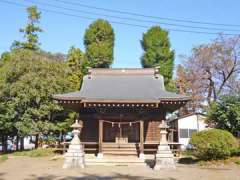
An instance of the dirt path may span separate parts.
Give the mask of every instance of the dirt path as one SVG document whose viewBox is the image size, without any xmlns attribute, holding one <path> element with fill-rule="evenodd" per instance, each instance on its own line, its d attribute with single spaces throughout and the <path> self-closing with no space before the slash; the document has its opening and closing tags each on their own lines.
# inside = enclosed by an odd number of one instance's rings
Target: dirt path
<svg viewBox="0 0 240 180">
<path fill-rule="evenodd" d="M 199 180 L 240 180 L 240 166 L 234 165 L 232 164 L 214 168 L 202 168 L 196 165 L 177 165 L 177 170 L 164 170 L 156 172 L 151 169 L 147 167 L 139 166 L 115 166 L 111 167 L 107 166 L 90 166 L 82 170 L 80 169 L 66 170 L 62 169 L 63 160 L 50 160 L 50 158 L 39 158 L 17 157 L 13 157 L 4 162 L 0 163 L 0 180 L 23 180 L 21 179 L 27 180 L 34 179 L 43 180 L 68 179 L 72 180 L 79 179 L 77 180 L 86 179 L 98 179 L 102 180 L 109 179 L 118 179 L 141 180 L 145 179 L 152 180 Z"/>
</svg>

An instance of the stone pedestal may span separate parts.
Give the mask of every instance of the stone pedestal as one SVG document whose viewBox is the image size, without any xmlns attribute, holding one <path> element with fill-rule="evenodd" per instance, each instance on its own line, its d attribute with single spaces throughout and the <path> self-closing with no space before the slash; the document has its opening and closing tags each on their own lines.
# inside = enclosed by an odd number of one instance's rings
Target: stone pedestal
<svg viewBox="0 0 240 180">
<path fill-rule="evenodd" d="M 85 158 L 84 149 L 82 144 L 80 141 L 79 137 L 78 137 L 80 133 L 82 126 L 82 125 L 77 122 L 79 121 L 76 121 L 71 127 L 75 129 L 71 132 L 73 132 L 74 136 L 69 146 L 67 153 L 65 153 L 64 158 L 65 156 L 65 161 L 63 167 L 64 169 L 71 168 L 84 168 L 85 166 Z"/>
<path fill-rule="evenodd" d="M 98 159 L 102 159 L 103 157 L 103 153 L 98 153 L 97 156 Z"/>
<path fill-rule="evenodd" d="M 159 144 L 157 152 L 155 158 L 155 163 L 154 170 L 167 169 L 174 169 L 176 168 L 175 165 L 173 153 L 171 151 L 167 141 L 167 129 L 168 127 L 165 121 L 164 121 L 160 124 L 159 129 L 160 127 L 160 134 L 161 138 L 160 139 L 160 144 Z"/>
<path fill-rule="evenodd" d="M 155 157 L 155 163 L 154 170 L 165 169 L 175 169 L 175 166 L 174 157 L 170 149 L 169 145 L 165 144 L 164 146 L 164 144 L 160 144 L 158 147 L 158 149 L 157 153 Z"/>
<path fill-rule="evenodd" d="M 73 144 L 72 143 L 69 147 L 68 151 L 67 152 L 64 156 L 65 157 L 65 161 L 63 167 L 64 169 L 71 168 L 84 168 L 85 166 L 85 160 L 83 148 L 82 144 L 77 144 L 79 145 Z"/>
<path fill-rule="evenodd" d="M 145 156 L 144 153 L 140 153 L 139 155 L 139 159 L 145 160 Z"/>
</svg>

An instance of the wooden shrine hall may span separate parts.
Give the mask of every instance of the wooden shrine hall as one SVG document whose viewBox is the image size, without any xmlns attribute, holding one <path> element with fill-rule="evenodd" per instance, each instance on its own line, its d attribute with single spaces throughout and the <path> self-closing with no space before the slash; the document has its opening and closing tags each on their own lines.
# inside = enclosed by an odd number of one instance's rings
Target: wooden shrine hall
<svg viewBox="0 0 240 180">
<path fill-rule="evenodd" d="M 189 97 L 184 96 L 169 92 L 165 90 L 163 77 L 159 74 L 157 70 L 152 68 L 140 69 L 98 69 L 90 68 L 87 75 L 83 79 L 82 86 L 80 91 L 63 94 L 54 95 L 54 100 L 61 105 L 75 111 L 79 112 L 79 118 L 83 124 L 80 138 L 85 146 L 85 152 L 89 152 L 98 153 L 98 157 L 104 154 L 131 155 L 135 154 L 140 156 L 146 153 L 155 153 L 160 140 L 160 130 L 158 126 L 165 118 L 167 112 L 171 112 L 178 109 L 189 101 Z"/>
</svg>

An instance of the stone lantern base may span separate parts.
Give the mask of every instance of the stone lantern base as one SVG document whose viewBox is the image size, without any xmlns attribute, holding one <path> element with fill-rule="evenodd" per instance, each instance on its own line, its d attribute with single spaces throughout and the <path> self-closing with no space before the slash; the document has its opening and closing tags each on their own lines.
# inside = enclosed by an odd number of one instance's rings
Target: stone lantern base
<svg viewBox="0 0 240 180">
<path fill-rule="evenodd" d="M 71 168 L 84 168 L 85 166 L 85 162 L 84 149 L 82 144 L 78 136 L 79 136 L 82 127 L 82 123 L 79 124 L 77 119 L 76 122 L 71 126 L 73 129 L 72 133 L 73 133 L 74 136 L 69 146 L 69 148 L 66 154 L 65 155 L 65 161 L 63 167 L 64 169 Z"/>
<path fill-rule="evenodd" d="M 158 146 L 158 150 L 157 153 L 155 157 L 155 163 L 154 170 L 167 169 L 174 169 L 176 168 L 175 165 L 173 153 L 172 153 L 168 144 L 161 144 Z"/>
<path fill-rule="evenodd" d="M 63 167 L 64 169 L 71 168 L 84 168 L 85 166 L 85 159 L 84 155 L 83 146 L 82 144 L 71 144 L 70 143 L 69 148 L 67 152 L 64 156 L 65 156 L 65 161 Z"/>
</svg>

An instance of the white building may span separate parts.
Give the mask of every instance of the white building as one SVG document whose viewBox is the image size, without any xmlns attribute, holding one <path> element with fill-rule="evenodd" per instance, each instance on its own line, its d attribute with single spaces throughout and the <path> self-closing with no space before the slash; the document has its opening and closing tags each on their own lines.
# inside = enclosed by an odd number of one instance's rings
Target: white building
<svg viewBox="0 0 240 180">
<path fill-rule="evenodd" d="M 181 149 L 185 149 L 189 147 L 189 141 L 191 137 L 194 132 L 198 132 L 209 128 L 206 122 L 206 115 L 198 113 L 193 113 L 195 114 L 190 114 L 171 120 L 169 120 L 169 124 L 172 131 L 172 133 L 170 133 L 169 140 L 170 141 L 177 142 L 181 144 L 182 144 Z"/>
<path fill-rule="evenodd" d="M 26 136 L 24 139 L 24 148 L 25 150 L 30 149 L 34 149 L 35 148 L 35 144 L 33 142 L 32 144 L 31 137 L 32 136 Z M 33 138 L 35 138 L 34 135 Z"/>
</svg>

